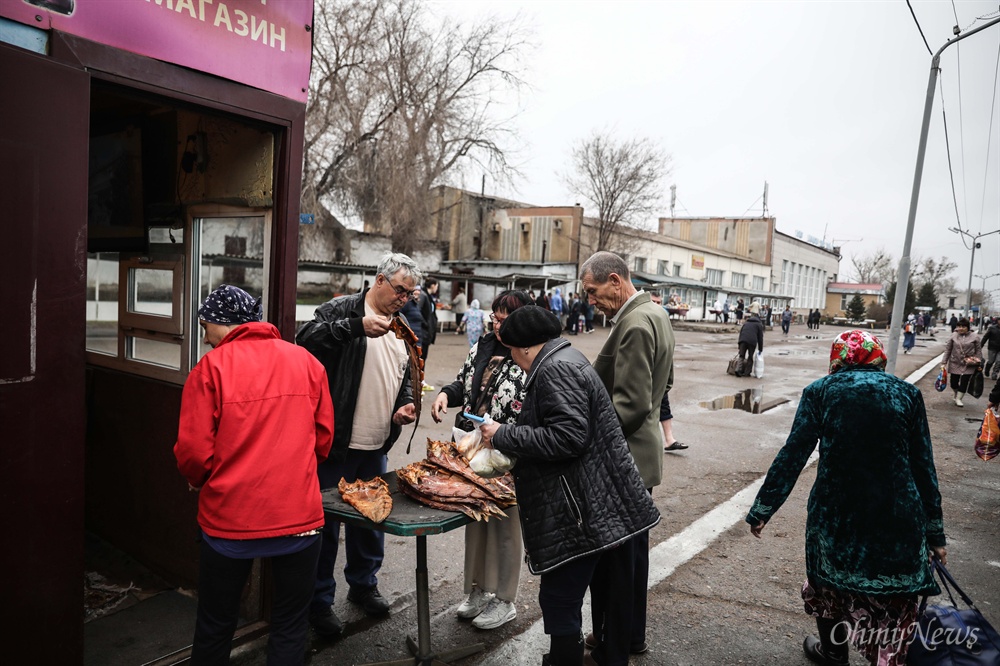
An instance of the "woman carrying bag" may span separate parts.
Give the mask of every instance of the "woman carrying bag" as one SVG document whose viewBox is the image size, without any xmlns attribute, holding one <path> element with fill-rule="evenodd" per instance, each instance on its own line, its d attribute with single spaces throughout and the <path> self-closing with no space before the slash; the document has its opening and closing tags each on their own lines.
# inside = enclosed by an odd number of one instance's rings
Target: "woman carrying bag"
<svg viewBox="0 0 1000 666">
<path fill-rule="evenodd" d="M 867 331 L 854 330 L 841 334 L 833 344 L 829 375 L 805 387 L 788 439 L 775 458 L 746 519 L 756 538 L 786 500 L 818 442 L 819 456 L 815 482 L 808 501 L 806 533 L 806 581 L 801 589 L 807 613 L 816 617 L 818 637 L 807 636 L 802 647 L 809 660 L 830 666 L 848 666 L 851 643 L 875 666 L 903 666 L 917 619 L 918 596 L 940 593 L 929 566 L 931 554 L 945 563 L 947 555 L 940 498 L 924 402 L 919 388 L 883 371 L 887 360 L 879 339 Z"/>
<path fill-rule="evenodd" d="M 948 340 L 944 354 L 944 366 L 951 377 L 951 387 L 954 392 L 954 401 L 956 406 L 964 407 L 962 400 L 968 390 L 970 381 L 973 375 L 982 363 L 980 338 L 977 334 L 970 331 L 970 324 L 967 318 L 958 320 L 956 329 Z"/>
</svg>

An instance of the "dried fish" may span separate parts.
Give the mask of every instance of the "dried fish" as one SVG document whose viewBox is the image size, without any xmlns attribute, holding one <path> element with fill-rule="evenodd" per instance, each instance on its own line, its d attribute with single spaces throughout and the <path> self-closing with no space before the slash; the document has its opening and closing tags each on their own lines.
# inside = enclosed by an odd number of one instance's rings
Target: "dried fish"
<svg viewBox="0 0 1000 666">
<path fill-rule="evenodd" d="M 392 500 L 388 485 L 384 479 L 378 476 L 368 481 L 359 479 L 354 482 L 348 482 L 342 478 L 338 485 L 338 489 L 344 501 L 357 510 L 364 516 L 376 523 L 381 523 L 388 517 L 392 509 Z"/>
</svg>

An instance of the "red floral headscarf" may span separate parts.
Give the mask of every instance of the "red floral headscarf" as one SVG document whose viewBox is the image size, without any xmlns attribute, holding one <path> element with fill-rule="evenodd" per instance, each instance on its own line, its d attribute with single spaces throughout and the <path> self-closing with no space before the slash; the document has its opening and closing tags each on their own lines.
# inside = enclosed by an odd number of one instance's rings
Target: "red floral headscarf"
<svg viewBox="0 0 1000 666">
<path fill-rule="evenodd" d="M 832 346 L 830 359 L 829 373 L 832 374 L 846 367 L 867 366 L 884 370 L 887 360 L 881 341 L 874 335 L 864 330 L 856 329 L 839 334 Z"/>
</svg>

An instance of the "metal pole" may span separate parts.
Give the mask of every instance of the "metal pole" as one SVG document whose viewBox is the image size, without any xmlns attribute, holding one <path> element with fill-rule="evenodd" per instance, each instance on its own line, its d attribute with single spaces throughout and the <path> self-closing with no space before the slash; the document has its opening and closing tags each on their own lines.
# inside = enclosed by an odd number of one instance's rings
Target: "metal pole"
<svg viewBox="0 0 1000 666">
<path fill-rule="evenodd" d="M 910 253 L 927 140 L 941 53 L 949 46 L 978 32 L 1000 22 L 1000 18 L 996 18 L 978 27 L 947 42 L 932 57 L 916 163 L 913 186 L 902 255 L 897 275 L 896 290 L 891 318 L 887 358 L 887 372 L 894 373 L 898 351 L 902 320 L 904 315 L 905 301 L 908 286 L 911 260 Z"/>
<path fill-rule="evenodd" d="M 966 305 L 966 319 L 971 319 L 972 306 L 971 297 L 975 255 L 978 243 L 978 236 L 973 239 L 972 246 L 972 250 L 970 262 L 970 269 L 968 283 Z"/>
</svg>

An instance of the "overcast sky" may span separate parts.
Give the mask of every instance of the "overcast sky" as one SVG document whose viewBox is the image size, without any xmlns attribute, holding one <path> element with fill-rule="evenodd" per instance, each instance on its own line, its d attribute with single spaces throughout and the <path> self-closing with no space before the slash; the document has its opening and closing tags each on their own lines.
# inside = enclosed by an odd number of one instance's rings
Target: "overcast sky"
<svg viewBox="0 0 1000 666">
<path fill-rule="evenodd" d="M 599 2 L 434 0 L 435 11 L 466 21 L 488 13 L 504 17 L 522 14 L 536 44 L 524 75 L 533 88 L 519 99 L 521 111 L 514 121 L 522 143 L 519 161 L 525 178 L 514 191 L 499 191 L 487 181 L 487 192 L 512 195 L 534 205 L 566 205 L 577 201 L 557 176 L 567 169 L 570 146 L 596 129 L 613 129 L 620 137 L 647 136 L 658 140 L 672 156 L 672 172 L 664 187 L 663 216 L 669 216 L 669 185 L 677 185 L 677 216 L 761 216 L 764 181 L 769 182 L 768 209 L 781 232 L 830 239 L 843 247 L 842 276 L 851 273 L 850 256 L 884 248 L 898 261 L 902 251 L 931 58 L 904 0 L 883 1 Z M 949 47 L 942 56 L 941 73 L 961 226 L 976 233 L 1000 229 L 1000 106 L 996 86 L 1000 23 Z M 970 252 L 949 228 L 958 224 L 950 186 L 940 88 L 936 92 L 911 256 L 946 256 L 960 264 L 954 275 L 963 291 L 968 281 Z M 916 1 L 912 6 L 933 52 L 950 39 L 956 22 L 965 30 L 986 23 L 975 18 L 998 12 L 997 1 Z M 1000 233 L 982 239 L 976 258 L 976 275 L 1000 274 Z M 987 290 L 1000 289 L 999 275 L 986 281 Z M 479 177 L 471 174 L 465 187 L 479 190 Z"/>
</svg>

